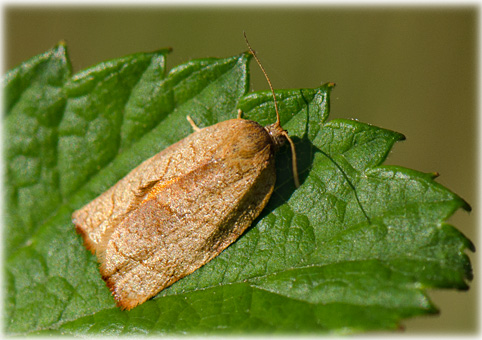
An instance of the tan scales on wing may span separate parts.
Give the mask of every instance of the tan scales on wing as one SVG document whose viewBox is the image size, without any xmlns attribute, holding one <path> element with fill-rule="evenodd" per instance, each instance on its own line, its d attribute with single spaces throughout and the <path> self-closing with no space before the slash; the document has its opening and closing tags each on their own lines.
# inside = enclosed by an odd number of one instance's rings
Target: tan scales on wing
<svg viewBox="0 0 482 340">
<path fill-rule="evenodd" d="M 240 236 L 259 214 L 269 199 L 275 184 L 274 145 L 267 131 L 257 123 L 241 119 L 233 119 L 202 129 L 143 163 L 104 194 L 74 214 L 75 222 L 86 242 L 97 255 L 101 264 L 100 271 L 121 307 L 129 309 L 151 297 L 167 286 L 192 272 L 213 258 Z M 138 188 L 144 188 L 141 195 Z"/>
</svg>

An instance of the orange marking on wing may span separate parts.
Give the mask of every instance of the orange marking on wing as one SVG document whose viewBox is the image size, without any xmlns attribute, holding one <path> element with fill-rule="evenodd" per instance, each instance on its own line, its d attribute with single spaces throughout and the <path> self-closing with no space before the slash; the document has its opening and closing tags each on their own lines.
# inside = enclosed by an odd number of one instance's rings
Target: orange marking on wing
<svg viewBox="0 0 482 340">
<path fill-rule="evenodd" d="M 142 205 L 146 202 L 155 198 L 157 194 L 163 190 L 167 187 L 180 180 L 181 178 L 182 177 L 177 177 L 170 180 L 159 182 L 156 184 L 150 189 L 149 190 L 147 195 L 141 203 Z"/>
</svg>

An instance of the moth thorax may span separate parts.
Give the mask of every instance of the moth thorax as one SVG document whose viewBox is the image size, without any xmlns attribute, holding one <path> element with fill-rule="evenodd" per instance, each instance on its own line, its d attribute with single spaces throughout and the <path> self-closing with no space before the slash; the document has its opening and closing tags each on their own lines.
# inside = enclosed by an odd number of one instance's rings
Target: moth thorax
<svg viewBox="0 0 482 340">
<path fill-rule="evenodd" d="M 264 127 L 264 128 L 269 134 L 273 142 L 275 150 L 276 150 L 282 146 L 286 141 L 286 131 L 282 128 L 278 122 L 275 123 Z"/>
</svg>

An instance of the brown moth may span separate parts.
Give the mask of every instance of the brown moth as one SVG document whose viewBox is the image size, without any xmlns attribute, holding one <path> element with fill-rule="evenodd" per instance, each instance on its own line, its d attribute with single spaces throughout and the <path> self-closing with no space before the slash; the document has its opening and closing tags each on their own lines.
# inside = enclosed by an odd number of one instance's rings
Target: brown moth
<svg viewBox="0 0 482 340">
<path fill-rule="evenodd" d="M 188 116 L 195 132 L 142 163 L 107 191 L 79 210 L 74 212 L 72 218 L 78 232 L 82 235 L 86 247 L 96 255 L 100 264 L 100 272 L 121 309 L 131 309 L 152 297 L 178 280 L 190 274 L 218 255 L 244 232 L 265 207 L 273 191 L 276 177 L 274 154 L 285 141 L 289 140 L 292 150 L 295 185 L 299 186 L 296 169 L 296 162 L 293 143 L 281 126 L 274 91 L 264 69 L 246 39 L 248 47 L 267 79 L 274 98 L 277 120 L 274 124 L 264 127 L 253 121 L 242 119 L 240 111 L 237 118 L 199 129 Z"/>
</svg>

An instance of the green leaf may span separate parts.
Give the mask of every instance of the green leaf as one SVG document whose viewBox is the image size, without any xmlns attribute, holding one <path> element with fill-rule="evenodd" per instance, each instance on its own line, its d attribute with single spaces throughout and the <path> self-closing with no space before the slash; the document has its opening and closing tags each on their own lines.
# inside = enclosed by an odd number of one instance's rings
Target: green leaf
<svg viewBox="0 0 482 340">
<path fill-rule="evenodd" d="M 266 125 L 275 121 L 273 98 L 269 92 L 247 94 L 249 53 L 222 59 L 195 60 L 176 67 L 166 75 L 165 60 L 168 50 L 136 54 L 102 63 L 72 76 L 64 45 L 59 46 L 13 69 L 5 77 L 4 119 L 6 167 L 6 226 L 4 231 L 6 263 L 5 326 L 8 334 L 126 334 L 301 333 L 324 332 L 345 333 L 397 328 L 402 319 L 438 311 L 424 292 L 430 288 L 468 289 L 466 281 L 472 278 L 470 261 L 464 250 L 474 250 L 472 243 L 446 221 L 458 208 L 470 209 L 460 197 L 434 181 L 434 175 L 398 167 L 382 165 L 394 143 L 404 138 L 401 134 L 354 121 L 328 119 L 331 83 L 312 89 L 277 91 L 282 124 L 296 144 L 301 187 L 296 189 L 293 183 L 290 152 L 287 146 L 277 154 L 277 186 L 268 205 L 249 230 L 214 260 L 131 311 L 119 311 L 99 274 L 96 258 L 85 249 L 71 222 L 71 214 L 114 184 L 142 161 L 192 132 L 185 116 L 190 115 L 201 128 L 234 117 L 240 107 L 245 117 Z"/>
</svg>

